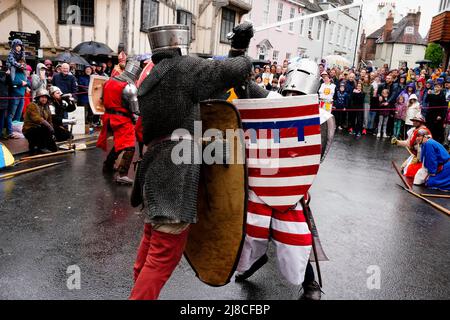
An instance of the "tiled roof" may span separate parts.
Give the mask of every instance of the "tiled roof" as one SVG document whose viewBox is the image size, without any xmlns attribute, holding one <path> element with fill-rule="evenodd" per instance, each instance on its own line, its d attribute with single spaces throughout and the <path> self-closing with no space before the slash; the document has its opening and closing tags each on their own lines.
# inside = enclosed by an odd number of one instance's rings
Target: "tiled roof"
<svg viewBox="0 0 450 320">
<path fill-rule="evenodd" d="M 368 36 L 367 35 L 368 40 L 369 38 L 372 39 L 379 39 L 382 35 L 384 31 L 384 26 L 381 27 L 377 30 Z M 394 26 L 395 28 L 395 23 Z"/>
<path fill-rule="evenodd" d="M 414 25 L 414 19 L 409 16 L 405 16 L 399 23 L 394 24 L 392 33 L 390 37 L 386 42 L 383 37 L 385 26 L 383 26 L 368 36 L 367 38 L 377 39 L 377 43 L 399 43 L 410 44 L 427 45 L 427 41 L 421 36 L 417 29 Z M 407 27 L 413 27 L 413 33 L 406 33 Z"/>
</svg>

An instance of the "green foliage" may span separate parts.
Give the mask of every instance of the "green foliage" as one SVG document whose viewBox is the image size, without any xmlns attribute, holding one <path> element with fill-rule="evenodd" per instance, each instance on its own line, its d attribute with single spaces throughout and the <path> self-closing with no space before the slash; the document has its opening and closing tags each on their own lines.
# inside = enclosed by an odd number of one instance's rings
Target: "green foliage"
<svg viewBox="0 0 450 320">
<path fill-rule="evenodd" d="M 434 43 L 430 43 L 427 48 L 425 54 L 425 59 L 432 60 L 431 67 L 435 68 L 439 66 L 442 62 L 443 61 L 444 53 L 442 47 L 438 44 Z"/>
</svg>

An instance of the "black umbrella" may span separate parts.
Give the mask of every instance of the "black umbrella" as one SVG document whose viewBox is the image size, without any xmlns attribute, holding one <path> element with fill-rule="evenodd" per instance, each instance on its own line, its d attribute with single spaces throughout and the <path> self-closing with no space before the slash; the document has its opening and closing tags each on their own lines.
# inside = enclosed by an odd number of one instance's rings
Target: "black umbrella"
<svg viewBox="0 0 450 320">
<path fill-rule="evenodd" d="M 89 62 L 79 55 L 75 53 L 66 51 L 66 52 L 59 54 L 54 60 L 58 62 L 73 63 L 77 65 L 82 65 L 86 66 L 90 65 Z"/>
<path fill-rule="evenodd" d="M 428 64 L 433 62 L 430 60 L 424 59 L 422 60 L 416 61 L 416 64 Z"/>
<path fill-rule="evenodd" d="M 105 44 L 93 41 L 87 41 L 89 42 L 85 42 L 81 43 L 74 48 L 73 51 L 83 56 L 95 56 L 102 55 L 109 56 L 114 55 L 114 53 L 112 49 Z"/>
</svg>

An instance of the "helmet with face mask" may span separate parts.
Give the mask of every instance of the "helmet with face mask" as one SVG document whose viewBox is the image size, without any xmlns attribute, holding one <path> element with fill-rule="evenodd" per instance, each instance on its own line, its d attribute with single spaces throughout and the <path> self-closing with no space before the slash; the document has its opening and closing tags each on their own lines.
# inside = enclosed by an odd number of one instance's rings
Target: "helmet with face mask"
<svg viewBox="0 0 450 320">
<path fill-rule="evenodd" d="M 282 96 L 299 95 L 304 95 L 317 94 L 320 86 L 320 70 L 318 64 L 312 60 L 303 58 L 304 59 L 294 59 L 289 63 L 285 84 L 281 92 Z M 330 113 L 320 108 L 321 138 L 322 145 L 321 162 L 323 162 L 331 147 L 335 132 L 336 124 L 334 116 Z"/>
<path fill-rule="evenodd" d="M 178 48 L 181 51 L 181 55 L 188 55 L 189 51 L 190 41 L 190 30 L 189 26 L 183 25 L 163 25 L 149 28 L 148 36 L 151 48 L 153 53 L 157 52 L 161 50 Z"/>
<path fill-rule="evenodd" d="M 289 64 L 287 73 L 286 78 L 285 84 L 281 93 L 284 96 L 289 95 L 292 93 L 295 95 L 299 95 L 316 94 L 319 88 L 320 84 L 320 74 L 319 67 L 316 62 L 309 59 L 303 58 L 305 59 L 294 60 Z"/>
</svg>

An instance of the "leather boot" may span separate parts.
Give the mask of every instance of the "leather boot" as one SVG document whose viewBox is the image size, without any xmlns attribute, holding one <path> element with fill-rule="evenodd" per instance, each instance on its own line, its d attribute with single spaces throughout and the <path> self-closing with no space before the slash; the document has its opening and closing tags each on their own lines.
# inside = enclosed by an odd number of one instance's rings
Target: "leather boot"
<svg viewBox="0 0 450 320">
<path fill-rule="evenodd" d="M 113 148 L 108 155 L 103 165 L 103 173 L 108 174 L 113 174 L 115 170 L 114 167 L 116 159 L 117 161 L 118 155 Z"/>
<path fill-rule="evenodd" d="M 127 175 L 133 160 L 134 154 L 134 150 L 128 150 L 124 152 L 124 153 L 118 168 L 118 175 L 116 178 L 116 183 L 120 184 L 131 185 L 133 184 L 133 180 L 128 177 Z"/>
<path fill-rule="evenodd" d="M 312 282 L 307 284 L 303 284 L 302 287 L 303 292 L 299 299 L 300 300 L 321 300 L 321 297 L 322 291 L 319 284 L 315 281 Z"/>
</svg>

